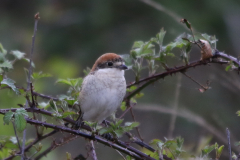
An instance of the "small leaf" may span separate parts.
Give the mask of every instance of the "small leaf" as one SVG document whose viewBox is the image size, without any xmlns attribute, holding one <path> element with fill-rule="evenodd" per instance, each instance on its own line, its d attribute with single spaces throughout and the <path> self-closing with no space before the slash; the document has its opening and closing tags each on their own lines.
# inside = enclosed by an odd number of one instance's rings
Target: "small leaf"
<svg viewBox="0 0 240 160">
<path fill-rule="evenodd" d="M 74 105 L 76 101 L 79 101 L 75 99 L 64 99 L 68 104 L 73 106 Z"/>
<path fill-rule="evenodd" d="M 91 69 L 92 68 L 87 67 L 87 68 L 83 70 L 85 76 L 86 76 L 90 73 Z"/>
<path fill-rule="evenodd" d="M 0 63 L 0 68 L 5 68 L 12 69 L 13 68 L 12 63 L 7 60 L 6 60 L 2 63 Z"/>
<path fill-rule="evenodd" d="M 15 85 L 14 86 L 15 81 L 9 78 L 5 79 L 4 78 L 1 82 L 1 84 L 4 84 L 10 87 L 17 95 L 20 94 L 19 90 L 17 89 Z"/>
<path fill-rule="evenodd" d="M 191 28 L 191 23 L 186 20 L 188 19 L 181 19 L 181 22 L 185 24 L 186 24 L 186 25 L 190 30 Z"/>
<path fill-rule="evenodd" d="M 178 148 L 182 148 L 184 141 L 184 139 L 180 137 L 177 137 L 176 140 Z"/>
<path fill-rule="evenodd" d="M 225 69 L 225 71 L 228 71 L 232 66 L 233 65 L 228 65 Z"/>
<path fill-rule="evenodd" d="M 8 126 L 9 124 L 9 123 L 11 120 L 14 114 L 10 109 L 9 112 L 6 112 L 3 118 L 4 124 L 5 122 Z"/>
<path fill-rule="evenodd" d="M 62 114 L 62 118 L 65 118 L 69 116 L 69 115 L 78 114 L 76 112 L 72 111 L 66 111 Z"/>
<path fill-rule="evenodd" d="M 162 45 L 164 37 L 166 33 L 167 32 L 163 30 L 165 29 L 161 28 L 160 33 L 159 32 L 156 36 L 158 40 L 159 45 Z"/>
<path fill-rule="evenodd" d="M 14 121 L 16 128 L 19 132 L 21 132 L 26 128 L 26 124 L 27 124 L 23 114 L 19 113 L 15 113 L 15 117 Z"/>
<path fill-rule="evenodd" d="M 144 93 L 140 92 L 136 94 L 135 97 L 136 98 L 140 98 L 144 96 Z"/>
<path fill-rule="evenodd" d="M 120 107 L 122 111 L 125 111 L 127 107 L 126 106 L 126 102 L 122 102 L 121 107 Z"/>
<path fill-rule="evenodd" d="M 45 102 L 39 102 L 38 105 L 39 108 L 44 109 L 45 107 L 45 109 L 49 107 L 50 106 L 48 102 L 47 103 Z"/>
<path fill-rule="evenodd" d="M 32 74 L 32 78 L 36 80 L 42 78 L 48 77 L 52 77 L 52 75 L 50 74 L 39 72 L 38 73 L 35 72 Z"/>
<path fill-rule="evenodd" d="M 73 87 L 76 87 L 77 85 L 81 85 L 83 81 L 83 79 L 82 78 L 78 78 L 76 79 L 59 79 L 55 82 L 58 83 L 60 83 L 69 85 Z"/>
<path fill-rule="evenodd" d="M 16 114 L 21 114 L 25 116 L 29 116 L 28 115 L 27 111 L 23 108 L 18 109 L 16 110 Z"/>
<path fill-rule="evenodd" d="M 141 124 L 138 122 L 127 122 L 126 121 L 125 126 L 131 127 L 134 128 L 132 127 L 137 127 Z"/>
<path fill-rule="evenodd" d="M 135 86 L 131 86 L 129 89 L 128 87 L 126 91 L 129 92 L 131 92 L 135 90 L 136 89 L 138 88 Z"/>
<path fill-rule="evenodd" d="M 26 54 L 17 50 L 9 52 L 14 55 L 17 59 L 21 59 L 24 58 L 25 55 Z"/>
<path fill-rule="evenodd" d="M 14 144 L 17 144 L 17 138 L 12 136 L 9 140 Z"/>
<path fill-rule="evenodd" d="M 120 130 L 115 130 L 114 133 L 119 139 L 125 132 L 124 130 L 118 129 Z"/>
<path fill-rule="evenodd" d="M 132 47 L 133 49 L 136 48 L 140 48 L 143 44 L 144 46 L 144 42 L 142 41 L 138 41 L 134 42 L 134 43 Z"/>
<path fill-rule="evenodd" d="M 1 84 L 1 83 L 3 79 L 3 75 L 0 75 L 0 84 Z M 1 86 L 1 85 L 0 85 L 0 86 Z"/>
<path fill-rule="evenodd" d="M 216 151 L 216 158 L 219 159 L 221 155 L 224 148 L 224 145 L 220 146 Z"/>
<path fill-rule="evenodd" d="M 58 113 L 58 109 L 57 108 L 55 100 L 54 102 L 52 98 L 49 102 L 50 106 L 54 111 Z"/>
<path fill-rule="evenodd" d="M 101 135 L 107 133 L 109 133 L 113 130 L 110 128 L 104 128 L 100 129 L 98 133 Z"/>
<path fill-rule="evenodd" d="M 215 145 L 210 145 L 212 146 L 207 146 L 203 148 L 205 149 L 202 149 L 202 156 L 208 155 L 209 153 L 215 149 Z"/>
<path fill-rule="evenodd" d="M 3 53 L 5 56 L 7 53 L 7 49 L 6 51 L 1 43 L 0 44 L 0 53 Z"/>
<path fill-rule="evenodd" d="M 72 160 L 72 158 L 71 153 L 67 152 L 66 151 L 67 159 L 68 160 Z"/>
</svg>

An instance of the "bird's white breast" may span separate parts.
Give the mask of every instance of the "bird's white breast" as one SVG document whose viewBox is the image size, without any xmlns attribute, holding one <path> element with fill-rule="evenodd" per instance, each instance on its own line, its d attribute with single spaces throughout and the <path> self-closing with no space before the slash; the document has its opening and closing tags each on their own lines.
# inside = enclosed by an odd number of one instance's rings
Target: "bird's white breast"
<svg viewBox="0 0 240 160">
<path fill-rule="evenodd" d="M 82 112 L 83 112 L 83 120 L 87 121 L 91 121 L 100 122 L 113 113 L 120 106 L 123 99 L 125 95 L 126 89 L 126 82 L 124 76 L 124 71 L 122 70 L 117 69 L 113 68 L 106 68 L 104 69 L 100 69 L 89 75 L 85 77 L 79 98 L 80 103 Z"/>
</svg>

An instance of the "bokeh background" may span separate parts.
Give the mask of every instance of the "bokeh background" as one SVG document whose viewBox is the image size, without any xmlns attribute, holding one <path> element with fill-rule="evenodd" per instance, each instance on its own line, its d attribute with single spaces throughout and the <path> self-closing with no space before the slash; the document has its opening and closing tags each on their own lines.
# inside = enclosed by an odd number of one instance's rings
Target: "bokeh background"
<svg viewBox="0 0 240 160">
<path fill-rule="evenodd" d="M 35 84 L 35 91 L 54 96 L 66 93 L 68 87 L 61 85 L 56 85 L 55 81 L 59 78 L 75 78 L 84 76 L 83 71 L 86 67 L 91 67 L 96 59 L 102 54 L 108 52 L 114 52 L 120 54 L 128 54 L 134 42 L 138 40 L 146 41 L 155 36 L 163 28 L 167 31 L 164 42 L 165 46 L 183 32 L 190 32 L 179 22 L 182 17 L 190 21 L 196 33 L 205 33 L 216 36 L 218 40 L 217 46 L 218 50 L 223 51 L 231 55 L 238 57 L 240 49 L 240 2 L 236 0 L 210 0 L 193 1 L 189 0 L 182 1 L 174 0 L 156 0 L 157 5 L 150 6 L 146 1 L 134 0 L 121 0 L 116 1 L 108 0 L 95 1 L 91 0 L 69 1 L 44 0 L 39 1 L 1 0 L 0 5 L 0 42 L 8 51 L 19 50 L 29 55 L 34 22 L 33 15 L 40 11 L 40 19 L 36 38 L 33 61 L 36 65 L 35 72 L 51 73 L 53 77 L 39 80 Z M 225 130 L 227 126 L 231 132 L 231 140 L 233 149 L 237 154 L 239 150 L 234 144 L 239 138 L 240 131 L 239 122 L 240 118 L 236 114 L 240 101 L 238 94 L 240 90 L 239 75 L 235 72 L 225 72 L 225 66 L 211 64 L 211 66 L 203 66 L 188 70 L 188 74 L 204 85 L 207 80 L 211 80 L 211 89 L 203 93 L 198 91 L 199 86 L 186 77 L 179 74 L 168 77 L 144 89 L 144 97 L 140 99 L 134 108 L 135 118 L 141 123 L 140 132 L 146 143 L 155 138 L 161 139 L 179 136 L 185 138 L 184 149 L 196 156 L 200 155 L 199 149 L 208 143 L 213 144 L 217 142 L 226 146 Z M 73 157 L 80 153 L 86 155 L 85 141 L 82 137 L 75 141 L 58 148 L 42 159 L 66 159 L 66 152 L 70 152 Z M 7 90 L 0 90 L 0 108 L 16 108 L 18 103 L 25 103 L 24 98 L 16 96 Z M 14 70 L 8 76 L 15 80 L 17 86 L 26 86 L 26 77 L 23 69 L 28 67 L 27 63 L 19 61 L 14 66 Z M 96 148 L 99 159 L 122 159 L 116 151 L 97 143 Z M 4 126 L 2 120 L 4 116 L 0 115 L 0 135 L 14 135 L 12 125 Z M 201 51 L 194 47 L 191 56 L 191 60 L 199 60 Z M 47 148 L 55 137 L 58 140 L 60 134 L 43 141 L 43 148 Z M 126 73 L 126 78 L 128 83 L 134 80 L 133 72 L 129 69 Z M 35 131 L 30 127 L 27 132 L 27 138 L 35 138 Z M 129 112 L 125 117 L 125 121 L 133 121 Z M 173 65 L 182 65 L 181 61 L 175 61 Z M 175 51 L 177 60 L 181 52 Z M 147 76 L 147 71 L 143 71 L 143 77 Z M 121 116 L 121 110 L 116 114 Z M 228 148 L 225 147 L 225 156 Z"/>
</svg>

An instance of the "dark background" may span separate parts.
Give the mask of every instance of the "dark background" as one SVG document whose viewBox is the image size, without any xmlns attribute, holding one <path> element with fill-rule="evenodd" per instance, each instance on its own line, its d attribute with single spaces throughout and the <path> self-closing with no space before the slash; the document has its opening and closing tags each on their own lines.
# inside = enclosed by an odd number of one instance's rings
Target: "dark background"
<svg viewBox="0 0 240 160">
<path fill-rule="evenodd" d="M 169 11 L 174 12 L 178 17 L 189 19 L 196 33 L 205 33 L 216 36 L 218 40 L 217 46 L 218 50 L 223 51 L 238 58 L 240 47 L 240 4 L 238 0 L 205 0 L 197 1 L 187 0 L 183 1 L 173 0 L 155 0 L 168 11 L 163 12 L 137 0 L 106 0 L 96 1 L 90 0 L 68 1 L 45 0 L 39 1 L 1 0 L 0 5 L 0 41 L 7 50 L 19 50 L 29 55 L 34 22 L 33 15 L 40 11 L 40 18 L 36 39 L 33 59 L 36 65 L 35 72 L 41 71 L 52 74 L 53 77 L 39 80 L 35 84 L 35 91 L 54 96 L 66 93 L 68 87 L 61 85 L 55 85 L 55 81 L 59 78 L 75 78 L 83 76 L 83 69 L 91 67 L 96 59 L 103 53 L 112 52 L 120 54 L 129 54 L 134 41 L 141 40 L 146 41 L 155 36 L 163 28 L 167 31 L 164 41 L 165 46 L 183 32 L 190 33 L 181 23 L 166 13 Z M 240 132 L 239 125 L 239 117 L 235 114 L 239 107 L 240 99 L 238 95 L 240 89 L 239 76 L 234 72 L 225 72 L 225 66 L 211 64 L 211 66 L 203 66 L 188 70 L 187 73 L 203 84 L 208 80 L 212 81 L 210 90 L 200 93 L 196 84 L 182 75 L 170 76 L 150 86 L 144 90 L 144 97 L 138 100 L 138 104 L 134 108 L 135 118 L 141 123 L 140 131 L 146 143 L 155 138 L 164 140 L 164 137 L 171 137 L 182 136 L 185 140 L 184 149 L 189 153 L 200 156 L 199 148 L 203 148 L 208 141 L 212 144 L 216 142 L 226 145 L 225 130 L 227 126 L 230 130 L 234 152 L 238 152 L 238 148 L 234 146 L 234 142 L 238 141 Z M 66 152 L 71 152 L 73 157 L 80 153 L 86 154 L 84 139 L 78 138 L 77 140 L 55 150 L 44 159 L 66 159 Z M 18 97 L 6 90 L 0 90 L 0 108 L 16 108 L 18 103 L 25 103 L 24 98 Z M 14 71 L 8 75 L 17 82 L 16 86 L 26 86 L 26 78 L 23 67 L 27 68 L 28 64 L 24 62 L 17 62 L 14 66 Z M 117 152 L 110 148 L 96 144 L 98 159 L 121 159 Z M 164 113 L 163 108 L 170 110 L 177 105 L 179 110 L 175 112 L 183 116 L 177 116 L 173 132 L 169 131 L 171 118 L 175 114 Z M 0 115 L 0 135 L 14 135 L 12 126 L 4 126 Z M 198 60 L 200 56 L 200 51 L 194 48 L 190 56 L 192 60 Z M 134 80 L 133 73 L 130 69 L 126 74 L 127 83 Z M 53 139 L 61 136 L 58 135 L 43 142 L 44 149 L 48 147 Z M 28 129 L 27 138 L 35 138 L 34 130 Z M 125 117 L 126 121 L 132 121 L 129 113 Z M 181 52 L 175 51 L 177 61 Z M 183 63 L 178 61 L 175 65 L 179 65 Z M 143 77 L 147 76 L 144 70 Z M 122 115 L 120 110 L 117 115 Z"/>
</svg>

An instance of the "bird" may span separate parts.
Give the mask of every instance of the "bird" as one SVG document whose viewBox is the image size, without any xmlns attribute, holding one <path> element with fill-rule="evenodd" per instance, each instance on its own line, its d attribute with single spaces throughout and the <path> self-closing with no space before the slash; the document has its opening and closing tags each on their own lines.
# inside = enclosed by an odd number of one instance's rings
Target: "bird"
<svg viewBox="0 0 240 160">
<path fill-rule="evenodd" d="M 124 71 L 128 68 L 125 63 L 122 57 L 114 53 L 105 53 L 97 59 L 88 75 L 84 79 L 80 91 L 78 99 L 80 106 L 82 114 L 82 120 L 87 121 L 100 123 L 108 117 L 117 110 L 120 106 L 126 93 L 126 81 L 124 75 Z"/>
</svg>

